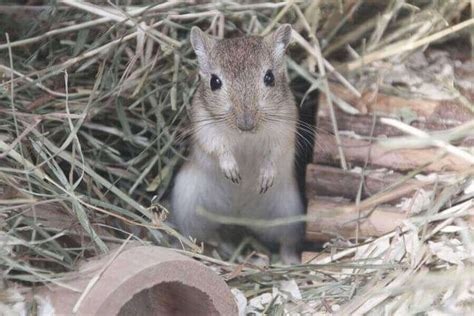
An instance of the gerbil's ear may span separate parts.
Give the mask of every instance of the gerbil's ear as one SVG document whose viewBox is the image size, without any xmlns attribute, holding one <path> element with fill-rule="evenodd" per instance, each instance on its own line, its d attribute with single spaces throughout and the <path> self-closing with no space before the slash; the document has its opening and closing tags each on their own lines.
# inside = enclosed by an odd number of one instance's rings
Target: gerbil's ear
<svg viewBox="0 0 474 316">
<path fill-rule="evenodd" d="M 291 39 L 292 28 L 290 24 L 283 24 L 274 32 L 266 36 L 265 40 L 270 44 L 273 50 L 273 54 L 276 61 L 281 61 L 284 56 Z"/>
<path fill-rule="evenodd" d="M 190 39 L 193 48 L 197 56 L 200 68 L 202 72 L 206 73 L 210 73 L 210 52 L 215 43 L 215 39 L 205 34 L 199 27 L 195 26 L 191 28 Z"/>
</svg>

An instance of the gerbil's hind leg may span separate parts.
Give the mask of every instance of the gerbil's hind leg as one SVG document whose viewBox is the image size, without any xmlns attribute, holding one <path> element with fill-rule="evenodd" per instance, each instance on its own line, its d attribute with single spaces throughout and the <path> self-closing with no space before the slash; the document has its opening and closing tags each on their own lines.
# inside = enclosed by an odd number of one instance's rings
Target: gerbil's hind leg
<svg viewBox="0 0 474 316">
<path fill-rule="evenodd" d="M 281 243 L 280 246 L 279 252 L 281 259 L 284 264 L 289 265 L 300 264 L 301 260 L 298 251 L 298 244 L 294 243 Z"/>
<path fill-rule="evenodd" d="M 304 222 L 300 222 L 269 227 L 250 227 L 259 237 L 268 242 L 278 242 L 280 245 L 280 256 L 284 264 L 295 264 L 301 261 L 298 254 L 298 250 L 299 246 L 302 241 L 304 233 Z M 266 219 L 270 220 L 280 218 L 285 218 L 292 217 L 304 214 L 304 206 L 300 195 L 295 185 L 285 190 L 279 190 L 269 191 L 265 194 L 271 193 L 267 202 L 271 201 L 264 213 Z"/>
<path fill-rule="evenodd" d="M 198 172 L 192 168 L 185 168 L 179 172 L 176 178 L 172 193 L 171 200 L 172 204 L 171 217 L 172 222 L 177 225 L 179 231 L 186 237 L 196 238 L 200 241 L 206 241 L 217 240 L 217 232 L 218 224 L 197 213 L 200 207 L 206 210 L 206 206 L 204 199 L 209 193 L 205 191 L 207 187 L 201 184 L 195 183 L 196 179 L 204 179 L 197 174 Z"/>
</svg>

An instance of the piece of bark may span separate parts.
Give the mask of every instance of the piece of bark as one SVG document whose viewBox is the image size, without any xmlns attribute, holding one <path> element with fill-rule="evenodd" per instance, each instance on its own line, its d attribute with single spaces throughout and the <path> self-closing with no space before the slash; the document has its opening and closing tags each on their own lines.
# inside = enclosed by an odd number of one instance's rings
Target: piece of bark
<svg viewBox="0 0 474 316">
<path fill-rule="evenodd" d="M 306 169 L 306 198 L 311 199 L 317 196 L 342 197 L 354 201 L 357 197 L 361 181 L 361 174 L 356 172 L 348 171 L 333 167 L 313 164 L 309 164 Z M 383 191 L 401 180 L 402 175 L 393 172 L 376 170 L 366 170 L 364 175 L 363 184 L 361 192 L 361 199 L 365 199 Z M 430 185 L 430 183 L 421 182 L 413 179 L 409 179 L 398 186 L 396 190 L 391 190 L 399 193 L 393 196 L 396 201 L 403 197 L 411 197 L 416 189 Z M 390 201 L 384 201 L 385 204 Z"/>
<path fill-rule="evenodd" d="M 417 149 L 388 149 L 379 143 L 366 140 L 352 138 L 340 134 L 342 150 L 350 167 L 360 166 L 364 166 L 366 161 L 373 168 L 385 168 L 405 172 L 424 167 L 425 172 L 456 171 L 465 171 L 473 167 L 467 161 L 451 154 L 443 154 L 441 150 L 437 148 Z M 322 133 L 317 136 L 317 140 L 314 152 L 314 162 L 319 164 L 339 166 L 339 154 L 334 136 Z"/>
<path fill-rule="evenodd" d="M 402 212 L 399 208 L 387 206 L 378 206 L 372 209 L 364 209 L 360 210 L 353 204 L 349 204 L 345 201 L 341 202 L 333 199 L 321 197 L 309 200 L 308 207 L 308 214 L 311 218 L 306 227 L 306 239 L 310 241 L 324 242 L 336 237 L 342 237 L 348 239 L 357 237 L 363 239 L 370 237 L 377 237 L 392 231 L 402 224 L 403 220 L 408 217 L 408 212 Z"/>
</svg>

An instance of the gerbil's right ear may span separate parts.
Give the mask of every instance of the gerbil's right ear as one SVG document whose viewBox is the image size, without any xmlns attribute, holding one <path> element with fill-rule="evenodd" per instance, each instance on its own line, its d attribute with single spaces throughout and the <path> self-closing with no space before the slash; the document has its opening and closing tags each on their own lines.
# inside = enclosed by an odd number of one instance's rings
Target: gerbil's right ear
<svg viewBox="0 0 474 316">
<path fill-rule="evenodd" d="M 286 50 L 291 40 L 292 34 L 292 28 L 290 24 L 282 24 L 277 30 L 270 34 L 265 37 L 265 39 L 270 46 L 273 53 L 274 60 L 278 63 L 283 62 Z"/>
<path fill-rule="evenodd" d="M 201 72 L 206 73 L 210 73 L 210 52 L 215 43 L 216 40 L 206 34 L 199 28 L 199 27 L 195 26 L 191 28 L 190 39 L 193 48 L 197 56 Z"/>
</svg>

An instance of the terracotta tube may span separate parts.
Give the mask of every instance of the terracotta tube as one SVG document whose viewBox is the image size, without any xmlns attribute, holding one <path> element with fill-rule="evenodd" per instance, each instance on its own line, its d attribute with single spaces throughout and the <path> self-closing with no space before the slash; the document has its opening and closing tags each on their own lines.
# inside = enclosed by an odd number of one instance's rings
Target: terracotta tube
<svg viewBox="0 0 474 316">
<path fill-rule="evenodd" d="M 56 315 L 85 315 L 89 316 L 124 315 L 237 315 L 238 311 L 232 294 L 223 279 L 206 266 L 197 261 L 169 249 L 152 246 L 140 246 L 124 250 L 114 258 L 115 252 L 103 257 L 91 260 L 81 266 L 75 277 L 67 281 L 61 281 L 77 291 L 54 285 L 41 288 L 38 295 L 44 298 L 48 298 L 54 307 Z M 77 303 L 90 281 L 98 276 L 98 280 L 83 297 L 81 303 Z M 76 304 L 76 314 L 73 310 Z"/>
</svg>

